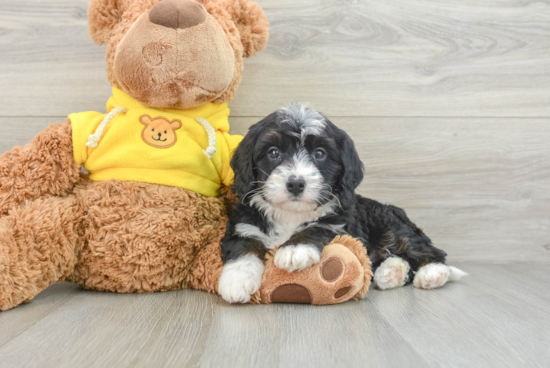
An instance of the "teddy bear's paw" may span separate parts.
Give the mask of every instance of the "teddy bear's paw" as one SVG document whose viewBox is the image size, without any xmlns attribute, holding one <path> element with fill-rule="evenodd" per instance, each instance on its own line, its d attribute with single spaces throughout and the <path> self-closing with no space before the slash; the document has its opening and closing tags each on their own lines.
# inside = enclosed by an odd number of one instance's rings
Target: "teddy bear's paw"
<svg viewBox="0 0 550 368">
<path fill-rule="evenodd" d="M 277 254 L 287 247 L 279 248 L 273 258 L 267 257 L 266 266 L 263 283 L 260 291 L 262 303 L 295 303 L 318 304 L 335 304 L 347 301 L 357 295 L 365 285 L 365 269 L 356 255 L 342 244 L 332 243 L 325 247 L 321 257 L 314 259 L 316 264 L 294 272 L 288 272 L 277 264 Z M 286 251 L 281 255 L 287 255 Z"/>
<path fill-rule="evenodd" d="M 250 299 L 251 295 L 257 292 L 260 287 L 265 267 L 262 261 L 254 255 L 249 254 L 239 258 L 235 261 L 231 261 L 224 265 L 219 281 L 218 290 L 218 294 L 225 300 L 230 303 L 247 303 Z"/>
<path fill-rule="evenodd" d="M 420 268 L 416 274 L 413 283 L 416 288 L 429 289 L 433 289 L 441 287 L 449 281 L 457 280 L 468 274 L 454 267 L 452 267 L 439 263 L 430 263 Z"/>
<path fill-rule="evenodd" d="M 398 257 L 390 257 L 380 264 L 380 265 L 376 270 L 374 274 L 374 280 L 376 287 L 382 290 L 390 289 L 402 286 L 408 281 L 410 267 L 408 262 Z"/>
<path fill-rule="evenodd" d="M 288 246 L 280 247 L 276 252 L 274 260 L 275 266 L 288 272 L 299 271 L 316 264 L 320 262 L 321 258 L 321 253 L 315 246 L 306 244 L 301 244 L 293 246 Z"/>
</svg>

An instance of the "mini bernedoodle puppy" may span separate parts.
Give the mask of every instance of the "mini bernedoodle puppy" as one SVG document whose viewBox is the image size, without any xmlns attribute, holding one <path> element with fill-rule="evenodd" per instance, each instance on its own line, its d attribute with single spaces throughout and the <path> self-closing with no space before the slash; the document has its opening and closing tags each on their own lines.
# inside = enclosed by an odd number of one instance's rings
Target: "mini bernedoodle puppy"
<svg viewBox="0 0 550 368">
<path fill-rule="evenodd" d="M 231 163 L 235 176 L 234 189 L 240 200 L 232 213 L 222 245 L 224 266 L 219 283 L 219 294 L 230 303 L 247 302 L 260 286 L 264 269 L 264 257 L 267 250 L 280 245 L 273 260 L 276 266 L 290 272 L 303 269 L 319 262 L 323 247 L 338 235 L 348 234 L 361 240 L 366 247 L 373 265 L 375 285 L 380 289 L 389 289 L 402 286 L 413 280 L 415 287 L 429 289 L 440 287 L 450 280 L 457 280 L 467 274 L 459 269 L 445 265 L 445 252 L 433 246 L 429 238 L 410 220 L 402 209 L 356 195 L 354 191 L 363 179 L 363 165 L 356 151 L 354 143 L 347 133 L 337 127 L 323 115 L 304 104 L 295 103 L 273 113 L 251 127 L 248 133 L 236 151 Z"/>
</svg>

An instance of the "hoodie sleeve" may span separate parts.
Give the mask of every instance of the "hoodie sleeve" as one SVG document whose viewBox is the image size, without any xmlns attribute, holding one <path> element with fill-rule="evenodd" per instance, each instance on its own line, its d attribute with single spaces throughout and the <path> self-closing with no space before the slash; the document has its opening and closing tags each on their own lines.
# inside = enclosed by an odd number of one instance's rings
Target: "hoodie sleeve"
<svg viewBox="0 0 550 368">
<path fill-rule="evenodd" d="M 88 147 L 84 144 L 88 141 L 89 135 L 93 134 L 103 119 L 105 115 L 98 112 L 84 112 L 80 113 L 75 113 L 68 116 L 71 122 L 74 157 L 75 161 L 80 164 L 85 164 L 88 157 Z"/>
</svg>

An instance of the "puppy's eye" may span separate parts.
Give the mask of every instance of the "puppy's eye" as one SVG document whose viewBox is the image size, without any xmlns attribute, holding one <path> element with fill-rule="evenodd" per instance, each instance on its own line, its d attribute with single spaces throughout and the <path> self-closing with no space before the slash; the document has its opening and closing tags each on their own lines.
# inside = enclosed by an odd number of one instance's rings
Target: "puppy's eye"
<svg viewBox="0 0 550 368">
<path fill-rule="evenodd" d="M 315 160 L 324 160 L 326 157 L 326 151 L 322 148 L 317 148 L 315 151 L 313 157 L 314 155 Z"/>
<path fill-rule="evenodd" d="M 272 160 L 278 160 L 280 157 L 280 153 L 278 149 L 279 148 L 273 147 L 269 149 L 268 154 L 268 158 Z"/>
</svg>

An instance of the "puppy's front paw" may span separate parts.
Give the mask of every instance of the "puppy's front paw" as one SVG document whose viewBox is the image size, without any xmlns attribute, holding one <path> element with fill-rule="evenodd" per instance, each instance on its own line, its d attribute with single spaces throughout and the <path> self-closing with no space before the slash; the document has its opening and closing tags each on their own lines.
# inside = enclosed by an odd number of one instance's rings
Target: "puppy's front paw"
<svg viewBox="0 0 550 368">
<path fill-rule="evenodd" d="M 224 299 L 230 303 L 246 303 L 250 300 L 250 296 L 258 291 L 260 287 L 265 267 L 262 261 L 253 255 L 246 255 L 234 261 L 229 261 L 224 267 L 219 281 L 218 290 L 218 294 Z"/>
<path fill-rule="evenodd" d="M 300 245 L 284 246 L 279 248 L 276 253 L 274 259 L 274 263 L 277 267 L 285 270 L 288 272 L 292 272 L 296 270 L 300 271 L 315 264 L 319 263 L 321 257 L 321 253 L 315 246 L 306 244 L 298 244 Z"/>
</svg>

